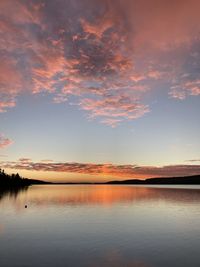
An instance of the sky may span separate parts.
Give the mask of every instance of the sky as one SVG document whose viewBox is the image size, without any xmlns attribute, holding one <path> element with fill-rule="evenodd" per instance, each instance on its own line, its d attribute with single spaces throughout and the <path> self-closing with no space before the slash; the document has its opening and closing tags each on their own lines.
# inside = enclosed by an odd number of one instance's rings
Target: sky
<svg viewBox="0 0 200 267">
<path fill-rule="evenodd" d="M 9 173 L 18 172 L 24 177 L 61 182 L 87 182 L 156 177 L 181 176 L 200 174 L 200 143 L 199 139 L 200 127 L 200 24 L 199 10 L 200 4 L 199 0 L 175 0 L 171 1 L 155 0 L 0 0 L 0 7 L 0 166 Z"/>
</svg>

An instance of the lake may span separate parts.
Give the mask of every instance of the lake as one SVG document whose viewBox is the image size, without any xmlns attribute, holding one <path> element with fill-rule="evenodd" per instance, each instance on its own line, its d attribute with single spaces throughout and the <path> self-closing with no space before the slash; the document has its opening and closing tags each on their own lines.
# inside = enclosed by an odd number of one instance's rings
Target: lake
<svg viewBox="0 0 200 267">
<path fill-rule="evenodd" d="M 39 266 L 44 267 L 68 267 L 78 266 L 97 267 L 118 266 L 145 267 L 182 267 L 187 266 L 200 267 L 200 186 L 160 186 L 104 185 L 36 185 L 20 191 L 10 192 L 0 192 L 0 267 L 35 267 Z"/>
</svg>

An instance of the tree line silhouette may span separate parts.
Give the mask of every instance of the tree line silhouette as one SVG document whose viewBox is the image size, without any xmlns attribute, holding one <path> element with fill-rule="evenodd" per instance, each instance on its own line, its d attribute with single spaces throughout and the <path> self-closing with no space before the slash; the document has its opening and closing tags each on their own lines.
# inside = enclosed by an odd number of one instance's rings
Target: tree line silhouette
<svg viewBox="0 0 200 267">
<path fill-rule="evenodd" d="M 27 180 L 29 179 L 22 178 L 18 173 L 9 175 L 10 174 L 6 174 L 4 170 L 0 168 L 0 202 L 5 196 L 9 195 L 11 197 L 17 197 L 18 193 L 21 191 L 27 190 L 28 186 L 30 185 L 30 181 Z"/>
<path fill-rule="evenodd" d="M 18 173 L 16 174 L 11 174 L 11 175 L 4 173 L 6 172 L 2 169 L 0 169 L 0 186 L 3 187 L 9 187 L 24 186 L 29 185 L 28 181 L 27 180 L 29 179 L 25 179 L 21 177 Z"/>
<path fill-rule="evenodd" d="M 24 178 L 19 175 L 18 173 L 9 175 L 10 174 L 6 174 L 4 170 L 0 168 L 0 187 L 3 188 L 11 188 L 15 187 L 16 188 L 20 188 L 32 185 L 33 184 L 45 184 L 46 182 L 38 180 Z"/>
</svg>

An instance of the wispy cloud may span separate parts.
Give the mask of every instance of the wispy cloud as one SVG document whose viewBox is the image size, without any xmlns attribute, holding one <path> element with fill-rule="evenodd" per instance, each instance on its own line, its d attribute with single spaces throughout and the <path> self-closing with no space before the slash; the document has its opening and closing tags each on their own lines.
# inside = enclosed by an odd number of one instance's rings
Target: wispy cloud
<svg viewBox="0 0 200 267">
<path fill-rule="evenodd" d="M 91 115 L 90 116 L 91 118 L 100 117 L 105 118 L 101 121 L 104 123 L 112 126 L 115 127 L 117 123 L 118 123 L 124 119 L 134 119 L 138 118 L 142 116 L 147 112 L 149 111 L 148 107 L 139 103 L 138 103 L 137 99 L 132 98 L 131 100 L 130 96 L 116 95 L 115 96 L 111 95 L 112 96 L 107 96 L 107 98 L 97 99 L 86 98 L 81 101 L 80 106 L 81 106 L 83 110 L 91 111 Z"/>
<path fill-rule="evenodd" d="M 13 143 L 14 142 L 10 139 L 6 137 L 2 134 L 0 134 L 0 149 L 5 148 Z"/>
<path fill-rule="evenodd" d="M 171 87 L 171 92 L 169 94 L 174 98 L 176 98 L 182 100 L 186 98 L 188 96 L 196 96 L 200 95 L 200 80 L 197 80 L 189 81 L 188 80 L 179 85 L 175 85 Z"/>
<path fill-rule="evenodd" d="M 186 162 L 200 162 L 200 159 L 189 159 L 191 160 L 186 160 Z"/>
<path fill-rule="evenodd" d="M 29 158 L 21 158 L 20 157 L 19 162 L 26 163 L 31 162 L 31 159 Z"/>
<path fill-rule="evenodd" d="M 18 160 L 20 161 L 13 162 L 7 161 L 1 162 L 1 166 L 5 168 L 10 168 L 19 170 L 42 171 L 52 172 L 75 173 L 92 175 L 101 176 L 108 176 L 126 178 L 138 178 L 157 177 L 182 176 L 191 175 L 195 175 L 200 174 L 200 165 L 172 165 L 157 167 L 159 166 L 149 166 L 127 165 L 101 164 L 86 163 L 66 162 L 43 162 L 45 161 L 37 162 L 33 162 L 29 160 Z"/>
</svg>

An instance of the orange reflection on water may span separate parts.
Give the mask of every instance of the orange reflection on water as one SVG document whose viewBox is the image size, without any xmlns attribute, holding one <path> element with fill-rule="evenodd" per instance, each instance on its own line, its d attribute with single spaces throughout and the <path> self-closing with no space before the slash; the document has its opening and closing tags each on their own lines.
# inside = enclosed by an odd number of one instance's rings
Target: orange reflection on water
<svg viewBox="0 0 200 267">
<path fill-rule="evenodd" d="M 120 267 L 124 266 L 129 267 L 153 267 L 141 260 L 132 259 L 134 258 L 130 257 L 129 259 L 120 251 L 116 249 L 112 249 L 112 250 L 106 252 L 102 257 L 97 260 L 99 261 L 95 260 L 90 265 L 90 267 Z"/>
<path fill-rule="evenodd" d="M 106 206 L 115 204 L 119 203 L 123 203 L 145 201 L 156 201 L 160 200 L 164 201 L 181 202 L 187 203 L 200 201 L 200 190 L 195 189 L 159 188 L 140 186 L 111 185 L 110 185 L 40 185 L 36 186 L 32 186 L 27 189 L 27 191 L 20 191 L 13 196 L 10 194 L 1 199 L 0 204 L 6 206 L 9 199 L 9 203 L 13 203 L 18 211 L 24 208 L 26 204 L 32 204 L 40 206 L 57 205 L 101 205 Z"/>
<path fill-rule="evenodd" d="M 137 188 L 138 187 L 122 186 L 98 185 L 80 186 L 76 186 L 72 185 L 68 186 L 55 186 L 49 185 L 51 186 L 35 186 L 30 188 L 28 194 L 29 198 L 29 202 L 39 205 L 52 204 L 68 204 L 72 205 L 91 204 L 110 205 L 115 203 L 124 202 L 128 202 L 141 199 L 148 198 L 153 193 L 147 188 L 143 187 Z"/>
</svg>

